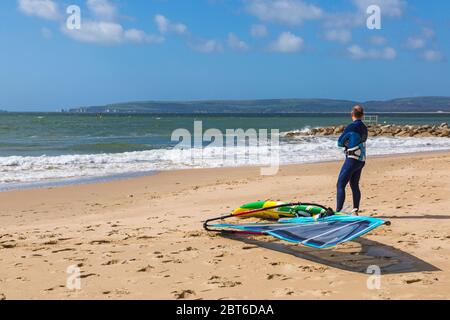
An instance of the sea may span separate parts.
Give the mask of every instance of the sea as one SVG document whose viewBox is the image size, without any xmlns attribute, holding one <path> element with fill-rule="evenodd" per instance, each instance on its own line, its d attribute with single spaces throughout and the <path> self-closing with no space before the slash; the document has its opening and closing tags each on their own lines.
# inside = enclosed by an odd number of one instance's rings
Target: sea
<svg viewBox="0 0 450 320">
<path fill-rule="evenodd" d="M 201 121 L 203 132 L 209 129 L 216 129 L 226 135 L 226 130 L 241 129 L 270 130 L 278 130 L 281 134 L 277 148 L 280 164 L 289 164 L 319 162 L 343 159 L 343 153 L 336 145 L 337 137 L 306 137 L 295 139 L 285 139 L 283 133 L 333 125 L 347 124 L 351 121 L 347 114 L 267 114 L 262 115 L 252 114 L 102 114 L 42 113 L 0 113 L 0 191 L 16 189 L 94 182 L 152 174 L 166 170 L 235 166 L 264 165 L 259 158 L 251 155 L 258 153 L 259 146 L 233 146 L 240 156 L 234 158 L 234 162 L 224 162 L 217 152 L 217 144 L 212 148 L 209 141 L 201 141 L 202 161 L 193 161 L 185 155 L 189 150 L 178 148 L 180 139 L 172 140 L 172 135 L 177 128 L 194 134 L 194 123 Z M 408 153 L 450 150 L 450 138 L 410 138 L 376 137 L 368 140 L 368 156 L 386 155 Z M 378 123 L 395 124 L 433 124 L 450 123 L 450 114 L 379 114 Z M 198 149 L 200 145 L 193 145 L 193 149 Z"/>
</svg>

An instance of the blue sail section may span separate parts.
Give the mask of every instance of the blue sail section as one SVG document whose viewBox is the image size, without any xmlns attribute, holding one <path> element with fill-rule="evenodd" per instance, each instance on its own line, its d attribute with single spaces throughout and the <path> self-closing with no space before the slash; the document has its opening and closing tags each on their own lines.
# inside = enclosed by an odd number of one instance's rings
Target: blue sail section
<svg viewBox="0 0 450 320">
<path fill-rule="evenodd" d="M 337 215 L 316 220 L 313 218 L 303 218 L 283 219 L 276 223 L 257 223 L 237 225 L 227 224 L 217 224 L 211 226 L 216 228 L 231 229 L 242 231 L 252 232 L 270 235 L 285 241 L 302 244 L 311 247 L 321 249 L 332 247 L 359 237 L 386 223 L 384 220 L 368 217 L 364 217 L 341 215 Z"/>
</svg>

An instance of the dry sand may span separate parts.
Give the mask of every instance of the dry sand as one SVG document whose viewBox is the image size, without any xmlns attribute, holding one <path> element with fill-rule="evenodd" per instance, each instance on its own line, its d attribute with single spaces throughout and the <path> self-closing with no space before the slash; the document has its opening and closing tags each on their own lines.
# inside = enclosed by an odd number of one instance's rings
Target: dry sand
<svg viewBox="0 0 450 320">
<path fill-rule="evenodd" d="M 202 220 L 229 212 L 244 203 L 268 199 L 290 201 L 299 200 L 334 205 L 335 181 L 340 162 L 284 166 L 277 176 L 261 177 L 257 168 L 210 169 L 164 172 L 154 176 L 87 185 L 0 193 L 0 299 L 277 299 L 450 299 L 450 153 L 435 153 L 370 159 L 362 178 L 364 214 L 383 217 L 392 221 L 392 226 L 379 228 L 362 239 L 327 250 L 314 250 L 285 243 L 268 237 L 227 238 L 202 231 Z M 371 265 L 380 265 L 383 271 L 380 290 L 368 290 L 366 268 Z M 67 267 L 78 264 L 81 271 L 81 290 L 66 289 Z"/>
</svg>

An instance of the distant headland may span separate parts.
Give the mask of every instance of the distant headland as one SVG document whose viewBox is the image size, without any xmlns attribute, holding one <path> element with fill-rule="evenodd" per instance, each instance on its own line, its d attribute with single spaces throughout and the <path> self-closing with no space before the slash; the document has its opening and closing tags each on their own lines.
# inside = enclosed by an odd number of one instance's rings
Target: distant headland
<svg viewBox="0 0 450 320">
<path fill-rule="evenodd" d="M 321 99 L 279 99 L 257 100 L 216 100 L 194 101 L 150 101 L 130 102 L 111 104 L 100 106 L 79 107 L 68 110 L 68 112 L 75 113 L 173 113 L 177 114 L 206 113 L 262 113 L 266 114 L 279 113 L 339 113 L 348 112 L 353 105 L 358 104 L 362 104 L 368 113 L 399 112 L 427 112 L 431 113 L 444 112 L 450 112 L 450 97 L 413 97 L 411 98 L 404 98 L 382 101 L 370 101 L 362 102 L 347 100 Z"/>
</svg>

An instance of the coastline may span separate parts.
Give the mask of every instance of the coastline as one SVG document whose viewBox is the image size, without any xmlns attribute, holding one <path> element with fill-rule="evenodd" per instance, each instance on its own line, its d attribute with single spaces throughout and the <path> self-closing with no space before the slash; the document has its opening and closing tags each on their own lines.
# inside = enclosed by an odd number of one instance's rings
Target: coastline
<svg viewBox="0 0 450 320">
<path fill-rule="evenodd" d="M 364 215 L 371 215 L 390 220 L 393 226 L 379 228 L 362 239 L 330 250 L 320 251 L 290 245 L 265 237 L 242 239 L 227 238 L 205 232 L 201 226 L 205 219 L 224 214 L 245 203 L 257 200 L 309 201 L 334 206 L 335 181 L 341 161 L 282 166 L 277 176 L 261 177 L 257 167 L 198 169 L 161 172 L 155 175 L 124 180 L 41 189 L 30 189 L 0 193 L 2 208 L 0 215 L 0 291 L 7 299 L 26 298 L 53 299 L 338 299 L 418 299 L 449 298 L 450 270 L 449 208 L 450 174 L 448 167 L 450 152 L 372 158 L 364 171 L 362 181 Z M 369 290 L 366 285 L 368 275 L 364 272 L 368 265 L 380 265 L 383 269 L 381 290 Z M 67 267 L 78 265 L 81 270 L 81 290 L 66 289 Z"/>
<path fill-rule="evenodd" d="M 94 185 L 99 183 L 116 182 L 127 180 L 132 180 L 136 178 L 157 175 L 163 172 L 182 172 L 194 170 L 204 170 L 227 169 L 246 168 L 259 170 L 261 166 L 252 164 L 232 167 L 206 168 L 173 169 L 167 170 L 158 170 L 160 171 L 150 170 L 147 172 L 133 172 L 121 174 L 113 174 L 105 176 L 72 178 L 74 179 L 57 180 L 45 182 L 15 183 L 10 186 L 0 187 L 0 194 L 6 192 L 25 190 L 44 189 L 50 188 L 51 189 L 68 186 L 85 185 Z M 368 160 L 372 159 L 420 155 L 432 154 L 437 155 L 450 152 L 450 150 L 439 150 L 415 152 L 409 152 L 392 154 L 378 155 L 369 155 Z M 308 164 L 323 164 L 336 162 L 341 164 L 344 159 L 338 160 L 321 160 L 310 162 L 283 164 L 280 167 L 294 166 Z"/>
<path fill-rule="evenodd" d="M 159 173 L 156 171 L 151 171 L 147 172 L 134 172 L 122 174 L 114 174 L 105 176 L 91 177 L 84 177 L 61 180 L 37 182 L 21 183 L 14 183 L 10 185 L 3 187 L 0 186 L 0 193 L 4 192 L 25 190 L 30 189 L 37 189 L 54 188 L 66 186 L 77 185 L 95 184 L 105 182 L 118 181 L 132 179 L 137 177 L 150 176 Z"/>
<path fill-rule="evenodd" d="M 236 160 L 224 163 L 214 147 L 205 149 L 199 162 L 193 163 L 189 159 L 189 151 L 177 152 L 173 147 L 179 142 L 170 140 L 171 133 L 178 128 L 190 129 L 197 117 L 192 115 L 184 117 L 125 116 L 115 116 L 108 118 L 66 116 L 62 114 L 53 114 L 45 117 L 11 115 L 5 119 L 5 124 L 1 132 L 6 136 L 0 147 L 0 189 L 15 189 L 39 187 L 53 187 L 63 184 L 94 182 L 107 179 L 126 178 L 150 171 L 176 170 L 197 167 L 245 166 L 258 165 L 268 161 L 259 159 L 261 149 L 238 146 L 236 150 Z M 280 161 L 282 165 L 294 163 L 307 163 L 342 159 L 342 150 L 336 148 L 335 136 L 315 136 L 289 140 L 282 137 L 283 133 L 290 132 L 293 128 L 326 127 L 349 123 L 348 115 L 340 117 L 333 115 L 311 116 L 285 117 L 262 116 L 256 122 L 258 128 L 278 128 L 282 134 L 279 149 Z M 384 136 L 371 139 L 368 143 L 369 157 L 374 155 L 436 150 L 450 150 L 450 139 L 435 137 L 394 137 Z M 253 121 L 240 117 L 222 116 L 217 118 L 204 115 L 202 129 L 215 128 L 224 133 L 227 128 L 237 128 L 250 129 Z M 436 124 L 450 122 L 449 116 L 406 116 L 386 116 L 387 123 Z M 89 128 L 80 133 L 79 127 Z"/>
</svg>

